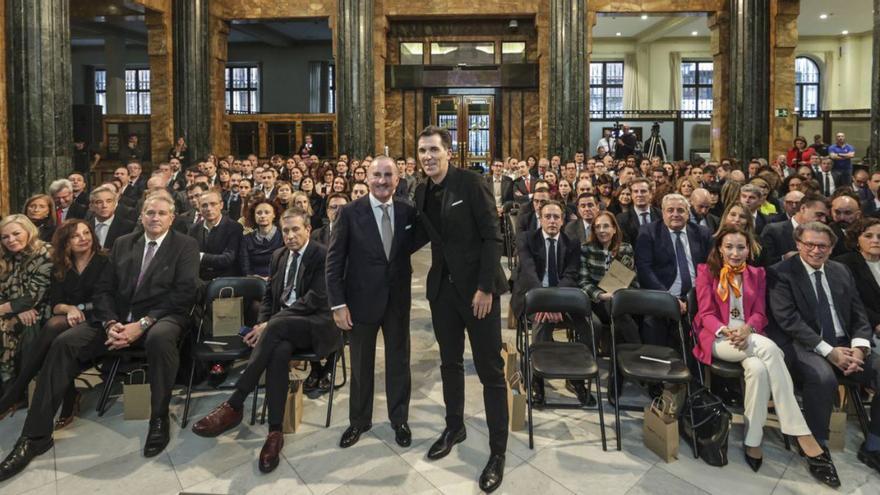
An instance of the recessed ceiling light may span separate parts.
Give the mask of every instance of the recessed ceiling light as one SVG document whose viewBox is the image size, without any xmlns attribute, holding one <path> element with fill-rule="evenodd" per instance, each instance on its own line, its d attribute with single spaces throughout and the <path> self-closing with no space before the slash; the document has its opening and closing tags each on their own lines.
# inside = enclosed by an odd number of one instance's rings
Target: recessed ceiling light
<svg viewBox="0 0 880 495">
<path fill-rule="evenodd" d="M 644 20 L 648 19 L 649 16 L 646 14 L 642 14 L 641 17 L 642 20 Z"/>
<path fill-rule="evenodd" d="M 848 30 L 844 30 L 840 33 L 843 35 L 848 35 L 849 33 L 849 31 Z"/>
<path fill-rule="evenodd" d="M 616 36 L 620 36 L 623 34 L 620 32 L 616 32 L 615 34 Z"/>
<path fill-rule="evenodd" d="M 698 35 L 698 31 L 692 31 L 691 34 L 692 36 L 696 36 Z"/>
<path fill-rule="evenodd" d="M 829 17 L 828 14 L 824 13 L 823 13 L 819 15 L 819 19 L 824 20 L 825 20 Z"/>
</svg>

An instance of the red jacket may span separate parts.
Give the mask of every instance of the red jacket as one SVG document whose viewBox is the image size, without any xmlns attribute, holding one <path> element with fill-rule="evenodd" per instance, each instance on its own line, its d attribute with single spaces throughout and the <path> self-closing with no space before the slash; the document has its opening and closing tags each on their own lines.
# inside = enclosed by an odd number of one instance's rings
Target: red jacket
<svg viewBox="0 0 880 495">
<path fill-rule="evenodd" d="M 815 154 L 816 152 L 814 148 L 806 147 L 799 155 L 799 151 L 795 146 L 787 151 L 787 167 L 792 168 L 796 168 L 795 161 L 796 159 L 798 161 L 797 166 L 805 165 L 809 165 L 811 155 Z"/>
<path fill-rule="evenodd" d="M 711 364 L 712 356 L 712 347 L 715 340 L 717 330 L 729 323 L 729 300 L 723 303 L 715 291 L 719 282 L 718 278 L 714 277 L 706 264 L 701 264 L 697 266 L 696 289 L 698 310 L 693 322 L 693 330 L 697 340 L 693 353 L 698 360 L 706 365 Z M 756 332 L 763 335 L 768 321 L 766 315 L 766 280 L 764 268 L 748 266 L 742 275 L 742 295 L 744 311 L 744 320 L 753 327 Z"/>
</svg>

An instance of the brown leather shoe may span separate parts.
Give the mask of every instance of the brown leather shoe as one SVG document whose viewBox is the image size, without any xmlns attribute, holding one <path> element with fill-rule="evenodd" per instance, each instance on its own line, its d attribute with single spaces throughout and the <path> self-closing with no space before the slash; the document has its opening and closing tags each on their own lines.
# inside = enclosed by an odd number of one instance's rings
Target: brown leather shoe
<svg viewBox="0 0 880 495">
<path fill-rule="evenodd" d="M 237 411 L 227 402 L 223 402 L 206 416 L 192 425 L 192 430 L 196 435 L 204 437 L 215 437 L 237 426 L 241 423 L 243 416 L 243 411 Z"/>
<path fill-rule="evenodd" d="M 283 432 L 279 431 L 270 431 L 260 453 L 258 465 L 260 471 L 264 473 L 269 473 L 275 470 L 279 463 L 279 456 L 284 444 L 284 439 Z"/>
</svg>

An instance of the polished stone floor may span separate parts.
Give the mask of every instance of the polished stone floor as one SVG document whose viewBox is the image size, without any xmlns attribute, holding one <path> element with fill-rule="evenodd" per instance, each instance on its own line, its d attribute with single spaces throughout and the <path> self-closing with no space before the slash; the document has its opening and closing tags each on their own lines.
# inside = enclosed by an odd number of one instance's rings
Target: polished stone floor
<svg viewBox="0 0 880 495">
<path fill-rule="evenodd" d="M 87 393 L 82 417 L 57 435 L 55 448 L 37 459 L 24 473 L 0 485 L 0 494 L 171 494 L 178 493 L 257 494 L 412 494 L 429 493 L 463 494 L 479 492 L 476 480 L 489 454 L 481 389 L 472 364 L 466 356 L 466 407 L 468 438 L 446 458 L 432 463 L 425 458 L 426 450 L 442 430 L 444 413 L 437 346 L 432 331 L 427 301 L 423 298 L 429 251 L 424 249 L 415 256 L 414 300 L 412 314 L 412 354 L 413 388 L 410 419 L 414 442 L 410 448 L 397 447 L 387 417 L 382 386 L 384 379 L 381 350 L 377 365 L 374 426 L 355 447 L 343 450 L 336 445 L 347 424 L 348 388 L 340 389 L 336 396 L 331 427 L 324 429 L 327 399 L 305 400 L 303 425 L 298 433 L 287 435 L 283 461 L 270 476 L 259 473 L 255 461 L 266 434 L 265 425 L 243 426 L 216 439 L 204 439 L 178 427 L 183 395 L 177 392 L 171 406 L 175 422 L 170 447 L 157 458 L 147 460 L 140 455 L 147 421 L 124 421 L 121 400 L 116 400 L 102 419 L 94 411 L 97 392 Z M 641 414 L 623 414 L 623 451 L 602 451 L 596 411 L 559 410 L 535 412 L 535 449 L 529 449 L 526 431 L 511 433 L 504 483 L 497 493 L 556 495 L 573 493 L 604 494 L 814 494 L 826 493 L 880 494 L 880 477 L 858 461 L 855 452 L 861 440 L 856 423 L 850 420 L 846 451 L 833 455 L 844 484 L 837 492 L 814 484 L 801 458 L 784 448 L 778 433 L 768 430 L 765 440 L 765 463 L 758 474 L 753 474 L 742 459 L 742 426 L 734 426 L 730 437 L 729 464 L 723 468 L 711 467 L 692 457 L 684 441 L 678 461 L 666 464 L 643 446 Z M 0 422 L 0 455 L 5 456 L 19 434 L 25 415 L 24 411 Z M 196 394 L 193 417 L 199 417 L 225 398 L 229 392 L 211 391 Z M 547 396 L 568 395 L 561 383 L 550 382 Z M 606 405 L 609 445 L 613 445 L 613 410 Z M 633 403 L 645 400 L 636 388 L 626 388 L 626 398 Z M 504 330 L 504 339 L 513 343 L 514 331 Z M 501 302 L 506 315 L 508 296 Z"/>
</svg>

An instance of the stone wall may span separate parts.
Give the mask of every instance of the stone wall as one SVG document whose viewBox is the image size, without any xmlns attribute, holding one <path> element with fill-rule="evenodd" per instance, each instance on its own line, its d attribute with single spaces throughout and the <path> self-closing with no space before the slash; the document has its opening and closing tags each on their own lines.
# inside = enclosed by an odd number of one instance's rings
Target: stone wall
<svg viewBox="0 0 880 495">
<path fill-rule="evenodd" d="M 8 140 L 8 126 L 7 105 L 0 105 L 0 187 L 0 216 L 7 216 L 10 212 L 10 204 L 9 169 Z M 8 97 L 6 93 L 7 88 L 6 77 L 6 31 L 5 28 L 0 31 L 0 96 L 5 102 Z M 0 26 L 6 26 L 6 9 L 5 0 L 0 0 Z"/>
<path fill-rule="evenodd" d="M 163 160 L 174 143 L 174 92 L 172 38 L 172 17 L 171 0 L 151 0 L 142 2 L 149 5 L 145 17 L 145 22 L 148 32 L 148 52 L 151 75 L 151 118 L 150 122 L 151 140 L 151 149 L 154 165 Z"/>
<path fill-rule="evenodd" d="M 795 51 L 798 40 L 797 18 L 799 14 L 799 0 L 775 0 L 771 7 L 770 29 L 771 41 L 770 72 L 770 134 L 768 159 L 772 160 L 780 154 L 784 154 L 792 146 L 795 132 Z M 776 108 L 789 110 L 788 117 L 777 117 L 774 112 Z"/>
</svg>

